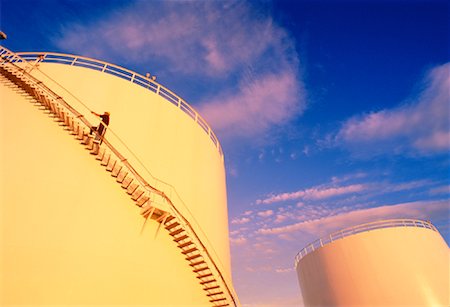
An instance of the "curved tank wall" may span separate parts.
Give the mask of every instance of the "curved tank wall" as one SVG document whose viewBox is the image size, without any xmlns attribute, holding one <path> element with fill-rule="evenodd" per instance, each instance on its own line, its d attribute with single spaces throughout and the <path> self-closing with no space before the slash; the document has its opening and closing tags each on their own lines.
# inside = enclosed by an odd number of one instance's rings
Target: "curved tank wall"
<svg viewBox="0 0 450 307">
<path fill-rule="evenodd" d="M 189 306 L 211 306 L 209 300 L 191 269 L 169 234 L 155 222 L 145 222 L 134 203 L 115 181 L 83 147 L 46 114 L 32 104 L 28 96 L 12 88 L 3 79 L 1 83 L 0 126 L 1 147 L 0 208 L 0 301 L 3 305 L 24 304 L 67 304 L 84 305 L 95 304 Z M 223 158 L 207 133 L 187 115 L 156 94 L 120 78 L 90 69 L 56 64 L 40 63 L 45 76 L 37 70 L 32 73 L 61 96 L 93 123 L 99 121 L 89 113 L 89 109 L 99 112 L 109 111 L 111 115 L 110 129 L 107 134 L 111 142 L 135 167 L 149 183 L 164 191 L 171 198 L 179 198 L 178 209 L 186 216 L 217 262 L 226 279 L 231 280 L 229 252 L 225 178 Z M 168 183 L 163 185 L 155 177 Z M 70 91 L 76 98 L 71 97 L 66 91 Z"/>
<path fill-rule="evenodd" d="M 381 228 L 363 232 L 338 239 L 315 249 L 298 259 L 296 270 L 305 306 L 449 306 L 449 252 L 446 243 L 437 231 L 432 228 L 398 226 L 385 228 Z"/>
</svg>

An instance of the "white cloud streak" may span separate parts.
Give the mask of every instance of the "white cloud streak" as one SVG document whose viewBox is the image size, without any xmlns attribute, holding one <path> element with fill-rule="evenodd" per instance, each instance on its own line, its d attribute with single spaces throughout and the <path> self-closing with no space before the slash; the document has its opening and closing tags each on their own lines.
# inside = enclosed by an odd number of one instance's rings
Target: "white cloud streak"
<svg viewBox="0 0 450 307">
<path fill-rule="evenodd" d="M 336 143 L 358 152 L 363 147 L 369 153 L 397 153 L 412 152 L 416 154 L 426 155 L 444 153 L 448 152 L 450 148 L 450 126 L 449 122 L 450 114 L 450 101 L 449 97 L 450 85 L 450 62 L 430 70 L 426 79 L 425 88 L 420 96 L 414 103 L 408 104 L 392 109 L 387 109 L 361 116 L 352 117 L 344 123 L 335 138 Z"/>
<path fill-rule="evenodd" d="M 299 199 L 314 200 L 330 198 L 342 195 L 354 193 L 361 192 L 367 189 L 367 186 L 363 184 L 355 184 L 351 185 L 337 187 L 315 187 L 303 190 L 287 193 L 283 193 L 270 196 L 264 199 L 257 200 L 256 203 L 259 204 L 271 204 L 277 202 Z"/>
</svg>

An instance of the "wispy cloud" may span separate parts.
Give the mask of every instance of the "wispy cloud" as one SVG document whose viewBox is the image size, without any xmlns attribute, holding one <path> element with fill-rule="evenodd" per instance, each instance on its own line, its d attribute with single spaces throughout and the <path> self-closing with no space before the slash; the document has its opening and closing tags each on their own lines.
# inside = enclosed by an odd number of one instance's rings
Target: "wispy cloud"
<svg viewBox="0 0 450 307">
<path fill-rule="evenodd" d="M 245 80 L 241 83 L 236 91 L 227 93 L 222 96 L 218 96 L 204 103 L 200 111 L 212 124 L 217 131 L 221 132 L 226 136 L 251 136 L 266 132 L 271 126 L 285 124 L 301 112 L 304 107 L 304 103 L 298 79 L 295 72 L 289 68 L 275 73 L 263 74 L 250 81 Z"/>
<path fill-rule="evenodd" d="M 382 219 L 399 218 L 430 219 L 442 220 L 442 218 L 448 217 L 448 207 L 449 203 L 448 200 L 440 200 L 436 201 L 418 201 L 409 203 L 405 203 L 387 206 L 383 206 L 353 211 L 328 217 L 309 220 L 280 227 L 264 228 L 257 230 L 257 233 L 263 235 L 276 235 L 297 232 L 306 232 L 314 235 L 318 237 L 346 227 L 374 221 Z"/>
<path fill-rule="evenodd" d="M 240 218 L 236 218 L 231 220 L 231 224 L 236 224 L 240 225 L 245 224 L 249 222 L 250 222 L 250 218 L 244 217 Z"/>
<path fill-rule="evenodd" d="M 346 194 L 354 193 L 363 191 L 367 189 L 366 185 L 360 184 L 355 184 L 351 185 L 332 187 L 315 187 L 303 190 L 299 190 L 294 192 L 284 193 L 274 195 L 270 195 L 269 197 L 262 199 L 256 201 L 257 204 L 269 204 L 283 201 L 299 199 L 313 200 L 330 198 Z"/>
<path fill-rule="evenodd" d="M 135 1 L 119 10 L 105 13 L 102 17 L 87 24 L 75 23 L 65 25 L 62 29 L 60 35 L 54 39 L 58 47 L 71 52 L 108 59 L 113 58 L 126 63 L 139 64 L 148 63 L 162 70 L 172 72 L 173 76 L 184 75 L 188 83 L 197 84 L 201 79 L 204 96 L 197 94 L 200 111 L 221 137 L 252 136 L 263 134 L 273 125 L 282 125 L 301 113 L 304 108 L 304 92 L 298 72 L 299 61 L 295 48 L 295 44 L 287 32 L 272 19 L 269 6 L 259 5 L 255 8 L 250 1 Z"/>
<path fill-rule="evenodd" d="M 425 155 L 447 153 L 450 149 L 450 126 L 449 122 L 450 106 L 449 100 L 450 82 L 450 62 L 430 71 L 424 83 L 425 87 L 421 94 L 414 102 L 392 109 L 387 109 L 351 118 L 344 123 L 334 139 L 337 143 L 357 152 L 363 151 L 368 154 L 391 153 L 403 153 L 407 152 Z"/>
</svg>

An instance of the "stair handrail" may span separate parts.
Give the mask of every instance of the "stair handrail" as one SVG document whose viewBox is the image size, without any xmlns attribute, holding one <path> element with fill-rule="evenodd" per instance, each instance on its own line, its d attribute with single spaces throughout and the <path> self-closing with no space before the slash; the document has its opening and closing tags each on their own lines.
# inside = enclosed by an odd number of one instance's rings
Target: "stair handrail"
<svg viewBox="0 0 450 307">
<path fill-rule="evenodd" d="M 209 243 L 210 247 L 209 249 L 213 251 L 222 267 L 226 267 L 223 264 L 214 247 L 209 240 L 207 236 L 193 214 L 192 213 L 179 194 L 174 186 L 154 176 L 131 149 L 127 145 L 114 131 L 109 128 L 109 132 L 108 135 L 113 135 L 125 148 L 149 176 L 158 183 L 160 183 L 171 192 L 168 194 L 172 195 L 175 194 L 177 199 L 183 206 L 187 213 L 189 213 L 190 218 L 194 221 L 197 227 L 203 235 L 204 239 Z M 25 60 L 30 59 L 36 59 L 29 71 L 36 70 L 38 71 L 47 78 L 54 83 L 72 97 L 85 108 L 90 111 L 91 111 L 85 104 L 62 85 L 40 69 L 38 63 L 44 59 L 46 55 L 32 52 L 19 52 L 18 55 L 24 54 L 29 57 L 21 58 Z M 119 66 L 105 62 L 79 56 L 83 61 L 89 60 L 92 62 L 98 62 L 103 65 L 107 64 L 118 69 L 125 70 L 132 74 L 133 72 Z M 67 55 L 56 53 L 47 53 L 45 54 L 57 56 L 64 64 L 68 61 L 63 61 L 59 58 Z M 71 65 L 77 64 L 77 59 L 73 59 Z M 220 154 L 223 162 L 223 154 L 220 147 Z M 48 62 L 55 62 L 54 58 L 50 58 Z M 79 65 L 83 67 L 87 65 Z M 126 75 L 122 75 L 123 79 Z M 57 63 L 61 63 L 59 60 Z"/>
<path fill-rule="evenodd" d="M 308 254 L 321 247 L 325 245 L 333 242 L 339 239 L 342 239 L 348 236 L 368 231 L 386 228 L 397 227 L 413 227 L 426 228 L 437 232 L 438 231 L 434 225 L 430 223 L 432 222 L 416 219 L 388 219 L 384 220 L 380 220 L 350 227 L 334 232 L 326 236 L 316 240 L 309 244 L 298 252 L 298 253 L 295 257 L 295 266 L 296 268 L 300 260 Z"/>
<path fill-rule="evenodd" d="M 176 207 L 168 196 L 163 192 L 149 184 L 134 168 L 127 160 L 104 136 L 100 136 L 96 130 L 93 131 L 109 149 L 133 175 L 139 182 L 143 186 L 147 189 L 149 193 L 153 193 L 162 197 L 168 203 L 170 208 L 176 217 L 184 223 L 193 235 L 193 237 L 199 244 L 209 260 L 213 265 L 235 306 L 237 306 L 237 296 L 233 290 L 229 288 L 228 284 L 220 270 L 206 247 L 190 223 Z M 2 60 L 1 65 L 8 63 L 12 64 L 15 69 L 22 72 L 22 76 L 25 76 L 44 92 L 48 95 L 52 97 L 53 100 L 61 105 L 82 122 L 89 129 L 95 127 L 85 118 L 86 117 L 71 106 L 60 96 L 54 92 L 39 80 L 33 76 L 25 69 L 15 64 L 16 62 L 25 63 L 27 67 L 32 68 L 33 66 L 27 61 L 22 58 L 15 53 L 2 46 L 1 45 L 0 54 Z M 175 191 L 178 197 L 181 197 Z"/>
</svg>

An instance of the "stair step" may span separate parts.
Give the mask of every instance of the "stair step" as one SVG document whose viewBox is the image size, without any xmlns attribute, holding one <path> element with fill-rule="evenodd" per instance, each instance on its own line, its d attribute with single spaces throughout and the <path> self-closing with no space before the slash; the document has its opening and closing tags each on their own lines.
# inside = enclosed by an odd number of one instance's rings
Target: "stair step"
<svg viewBox="0 0 450 307">
<path fill-rule="evenodd" d="M 145 192 L 145 190 L 141 189 L 136 189 L 136 191 L 132 194 L 131 198 L 135 201 L 137 201 Z"/>
<path fill-rule="evenodd" d="M 194 267 L 201 264 L 205 264 L 206 262 L 203 260 L 193 263 L 191 263 L 190 266 Z"/>
<path fill-rule="evenodd" d="M 92 145 L 92 149 L 89 150 L 91 150 L 90 153 L 92 155 L 98 155 L 100 149 L 100 145 L 98 141 L 93 141 Z"/>
<path fill-rule="evenodd" d="M 101 149 L 99 153 L 96 157 L 96 159 L 101 161 L 106 153 L 106 149 L 104 148 L 102 149 Z"/>
<path fill-rule="evenodd" d="M 218 285 L 214 286 L 212 286 L 204 288 L 202 289 L 205 291 L 207 291 L 217 289 L 221 287 Z"/>
<path fill-rule="evenodd" d="M 196 278 L 200 279 L 213 276 L 213 274 L 211 273 L 207 273 L 209 274 L 200 275 L 196 277 Z"/>
<path fill-rule="evenodd" d="M 72 125 L 70 134 L 75 135 L 79 134 L 78 133 L 78 130 L 80 127 L 77 121 L 73 120 L 72 119 L 73 127 Z"/>
<path fill-rule="evenodd" d="M 131 195 L 138 189 L 140 185 L 139 184 L 134 182 L 135 183 L 130 184 L 128 188 L 127 189 L 127 194 Z"/>
<path fill-rule="evenodd" d="M 84 135 L 84 137 L 82 141 L 81 142 L 82 144 L 86 145 L 90 144 L 88 143 L 94 139 L 89 135 Z"/>
<path fill-rule="evenodd" d="M 188 242 L 183 243 L 179 245 L 177 246 L 182 249 L 183 248 L 193 244 L 193 242 L 192 241 L 188 241 Z"/>
<path fill-rule="evenodd" d="M 70 129 L 70 131 L 73 131 L 74 127 L 74 118 L 72 116 L 68 115 L 67 116 L 67 124 Z"/>
<path fill-rule="evenodd" d="M 177 242 L 181 241 L 189 237 L 187 235 L 183 235 L 183 236 L 175 238 L 174 241 Z"/>
<path fill-rule="evenodd" d="M 219 291 L 221 292 L 209 293 L 208 292 L 207 296 L 213 296 L 221 294 L 225 294 L 224 293 L 223 291 Z"/>
<path fill-rule="evenodd" d="M 111 158 L 111 154 L 105 154 L 102 159 L 100 164 L 103 166 L 107 166 L 108 165 Z"/>
<path fill-rule="evenodd" d="M 199 268 L 192 271 L 195 273 L 197 273 L 202 271 L 207 270 L 210 268 L 208 267 L 201 267 L 203 268 Z"/>
<path fill-rule="evenodd" d="M 124 188 L 128 188 L 128 187 L 131 183 L 133 180 L 133 178 L 131 177 L 126 177 L 123 181 L 121 185 L 123 189 Z"/>
<path fill-rule="evenodd" d="M 150 200 L 150 197 L 149 197 L 145 195 L 141 197 L 137 200 L 137 205 L 141 207 Z"/>
<path fill-rule="evenodd" d="M 172 232 L 170 232 L 171 237 L 172 236 L 177 236 L 175 235 L 179 234 L 185 230 L 182 228 L 176 230 Z"/>
<path fill-rule="evenodd" d="M 174 216 L 169 216 L 166 220 L 166 224 L 175 218 Z"/>
<path fill-rule="evenodd" d="M 114 159 L 110 159 L 110 160 L 107 166 L 106 165 L 106 170 L 110 172 L 112 172 L 112 171 L 114 168 L 117 162 L 118 161 Z"/>
<path fill-rule="evenodd" d="M 76 136 L 76 139 L 81 140 L 83 140 L 85 135 L 84 129 L 81 126 L 78 130 L 78 132 Z"/>
<path fill-rule="evenodd" d="M 120 171 L 122 170 L 123 166 L 124 165 L 116 164 L 111 173 L 111 176 L 116 177 L 117 177 Z"/>
<path fill-rule="evenodd" d="M 128 174 L 128 172 L 124 169 L 122 169 L 119 173 L 117 177 L 116 176 L 116 180 L 118 183 L 122 183 Z"/>
<path fill-rule="evenodd" d="M 186 250 L 182 251 L 182 254 L 186 255 L 187 254 L 191 253 L 198 250 L 195 246 L 194 248 L 193 248 Z"/>
<path fill-rule="evenodd" d="M 91 150 L 93 150 L 96 144 L 98 145 L 100 143 L 94 140 L 93 140 L 91 141 L 87 144 L 87 145 L 86 149 Z"/>
<path fill-rule="evenodd" d="M 222 297 L 224 298 L 219 298 L 210 300 L 210 302 L 213 302 L 211 303 L 225 300 L 228 298 Z"/>
<path fill-rule="evenodd" d="M 166 224 L 167 226 L 165 227 L 168 231 L 169 230 L 175 227 L 181 225 L 177 222 L 175 222 L 169 225 L 167 225 L 167 221 Z"/>
<path fill-rule="evenodd" d="M 216 280 L 215 279 L 211 279 L 213 280 L 202 281 L 199 283 L 203 285 L 206 284 L 216 282 Z"/>
<path fill-rule="evenodd" d="M 188 261 L 195 259 L 202 256 L 200 255 L 202 254 L 195 254 L 197 255 L 193 255 L 186 258 L 184 258 Z"/>
</svg>

